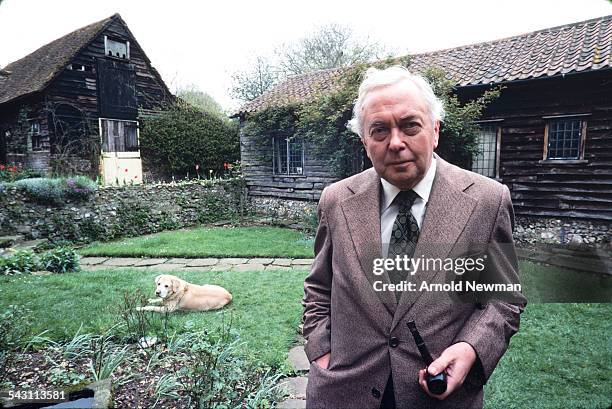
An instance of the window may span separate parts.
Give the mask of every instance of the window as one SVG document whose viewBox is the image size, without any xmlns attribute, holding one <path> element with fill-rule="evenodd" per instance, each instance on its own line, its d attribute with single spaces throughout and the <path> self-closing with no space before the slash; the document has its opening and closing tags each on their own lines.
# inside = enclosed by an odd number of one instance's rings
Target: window
<svg viewBox="0 0 612 409">
<path fill-rule="evenodd" d="M 117 58 L 125 59 L 129 59 L 130 45 L 128 41 L 115 40 L 105 36 L 105 55 Z"/>
<path fill-rule="evenodd" d="M 42 141 L 42 137 L 40 133 L 40 121 L 35 119 L 33 120 L 28 120 L 29 127 L 28 140 L 28 151 L 37 151 L 43 149 Z"/>
<path fill-rule="evenodd" d="M 273 139 L 273 166 L 274 174 L 299 175 L 303 175 L 303 144 L 301 139 L 282 136 L 275 136 Z"/>
<path fill-rule="evenodd" d="M 579 160 L 584 158 L 584 134 L 587 122 L 578 117 L 557 117 L 548 121 L 545 130 L 545 147 L 544 160 Z"/>
<path fill-rule="evenodd" d="M 498 176 L 498 137 L 500 128 L 496 125 L 482 125 L 477 138 L 478 153 L 472 158 L 472 171 L 488 177 L 494 178 Z"/>
<path fill-rule="evenodd" d="M 106 119 L 100 119 L 100 130 L 102 138 L 102 148 L 103 152 L 136 152 L 139 150 L 137 133 L 138 125 L 137 121 L 130 121 Z"/>
</svg>

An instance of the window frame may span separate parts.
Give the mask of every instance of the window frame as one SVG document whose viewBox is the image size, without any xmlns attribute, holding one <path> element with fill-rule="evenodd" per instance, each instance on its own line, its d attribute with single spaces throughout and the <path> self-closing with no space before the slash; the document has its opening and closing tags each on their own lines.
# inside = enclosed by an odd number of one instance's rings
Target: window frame
<svg viewBox="0 0 612 409">
<path fill-rule="evenodd" d="M 130 41 L 112 37 L 105 35 L 104 38 L 104 53 L 105 57 L 117 59 L 123 61 L 130 60 Z M 113 55 L 109 55 L 108 53 L 109 49 L 108 47 L 109 43 L 108 42 L 109 40 L 114 42 L 121 43 L 125 43 L 126 45 L 126 58 L 118 57 Z"/>
<path fill-rule="evenodd" d="M 27 144 L 27 148 L 28 152 L 35 152 L 44 151 L 43 141 L 43 137 L 41 133 L 41 120 L 38 118 L 27 119 L 28 129 L 28 133 L 27 135 L 28 139 Z M 37 129 L 35 131 L 35 124 Z"/>
<path fill-rule="evenodd" d="M 485 176 L 487 177 L 498 180 L 500 179 L 500 163 L 501 165 L 500 156 L 501 152 L 502 132 L 502 123 L 505 119 L 491 119 L 489 120 L 483 120 L 475 121 L 475 124 L 479 126 L 489 126 L 495 128 L 496 137 L 494 173 L 494 176 Z M 473 162 L 470 165 L 470 170 L 476 173 L 481 174 L 472 170 Z M 471 160 L 473 161 L 473 156 Z"/>
<path fill-rule="evenodd" d="M 272 142 L 272 156 L 273 174 L 274 176 L 299 177 L 305 177 L 305 171 L 304 164 L 305 160 L 304 151 L 304 140 L 305 139 L 301 138 L 301 173 L 290 173 L 290 160 L 291 156 L 290 141 L 296 137 L 291 137 L 287 135 L 277 134 L 272 136 L 271 140 Z M 285 140 L 284 146 L 285 150 L 286 166 L 286 172 L 281 173 L 277 168 L 277 155 L 278 155 L 276 146 L 279 139 Z"/>
<path fill-rule="evenodd" d="M 587 134 L 587 119 L 592 113 L 578 113 L 576 114 L 569 114 L 545 116 L 542 117 L 545 121 L 543 155 L 539 163 L 544 164 L 581 164 L 588 163 L 588 160 L 584 160 Z M 549 158 L 549 136 L 551 123 L 557 121 L 562 121 L 565 120 L 580 120 L 580 130 L 578 148 L 578 158 Z"/>
<path fill-rule="evenodd" d="M 101 152 L 104 154 L 131 152 L 140 152 L 140 129 L 138 120 L 129 120 L 113 118 L 101 117 L 98 119 L 99 131 L 101 147 Z M 104 137 L 103 132 L 102 121 L 108 121 L 123 122 L 136 123 L 136 135 L 137 149 L 133 150 L 117 151 L 118 150 L 108 151 L 104 150 Z M 125 139 L 124 144 L 125 146 Z"/>
</svg>

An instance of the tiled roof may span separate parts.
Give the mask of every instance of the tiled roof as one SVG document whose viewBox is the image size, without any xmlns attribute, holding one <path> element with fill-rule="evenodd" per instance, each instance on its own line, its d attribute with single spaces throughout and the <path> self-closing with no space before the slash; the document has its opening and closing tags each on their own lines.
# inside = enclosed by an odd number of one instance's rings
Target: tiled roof
<svg viewBox="0 0 612 409">
<path fill-rule="evenodd" d="M 4 67 L 0 73 L 0 105 L 21 96 L 42 90 L 72 59 L 77 53 L 91 41 L 115 18 L 121 17 L 117 14 L 110 17 L 76 30 L 39 48 L 30 54 Z"/>
<path fill-rule="evenodd" d="M 421 72 L 432 66 L 436 66 L 444 70 L 449 78 L 459 86 L 499 83 L 517 80 L 522 80 L 577 72 L 612 68 L 612 15 L 537 31 L 503 39 L 426 53 L 411 55 L 410 70 L 416 72 Z M 289 101 L 304 102 L 313 98 L 317 90 L 333 87 L 335 78 L 341 73 L 343 69 L 328 69 L 290 78 L 279 84 L 258 98 L 242 106 L 239 113 L 252 112 L 267 106 L 283 104 Z"/>
</svg>

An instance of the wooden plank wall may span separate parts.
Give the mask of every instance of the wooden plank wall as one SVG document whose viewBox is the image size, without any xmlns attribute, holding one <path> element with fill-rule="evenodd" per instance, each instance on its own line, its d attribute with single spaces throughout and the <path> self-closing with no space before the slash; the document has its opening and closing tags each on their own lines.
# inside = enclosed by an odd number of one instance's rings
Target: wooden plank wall
<svg viewBox="0 0 612 409">
<path fill-rule="evenodd" d="M 485 119 L 504 119 L 499 123 L 501 127 L 500 178 L 510 188 L 516 215 L 565 217 L 608 221 L 612 220 L 612 69 L 601 72 L 582 74 L 505 85 L 500 97 L 489 106 L 485 114 Z M 539 163 L 543 158 L 545 125 L 547 121 L 543 116 L 564 115 L 578 113 L 591 113 L 582 119 L 587 121 L 585 153 L 586 164 Z M 482 88 L 463 88 L 458 90 L 462 100 L 472 98 L 482 92 Z"/>
<path fill-rule="evenodd" d="M 130 41 L 130 58 L 128 62 L 136 67 L 136 84 L 139 106 L 148 110 L 153 110 L 159 107 L 160 103 L 167 100 L 168 96 L 164 86 L 160 81 L 153 67 L 149 65 L 143 52 L 137 45 L 134 38 L 130 36 L 128 32 L 121 23 L 115 20 L 73 59 L 72 63 L 93 67 L 92 71 L 79 71 L 64 69 L 60 76 L 48 88 L 49 101 L 76 103 L 93 117 L 98 118 L 98 89 L 96 69 L 96 58 L 104 58 L 104 35 L 123 40 Z"/>
<path fill-rule="evenodd" d="M 337 180 L 328 169 L 324 159 L 313 153 L 313 148 L 306 142 L 304 148 L 304 176 L 291 176 L 273 175 L 272 150 L 272 137 L 255 139 L 246 137 L 242 132 L 240 137 L 241 153 L 241 165 L 250 196 L 260 196 L 275 197 L 287 199 L 310 200 L 318 200 L 324 187 Z"/>
</svg>

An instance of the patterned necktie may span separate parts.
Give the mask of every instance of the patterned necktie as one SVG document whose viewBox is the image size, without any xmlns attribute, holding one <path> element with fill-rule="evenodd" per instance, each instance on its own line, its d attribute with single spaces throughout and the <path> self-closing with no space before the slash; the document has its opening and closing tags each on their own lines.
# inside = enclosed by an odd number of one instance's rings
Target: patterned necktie
<svg viewBox="0 0 612 409">
<path fill-rule="evenodd" d="M 399 206 L 399 212 L 394 222 L 389 245 L 388 258 L 394 258 L 398 255 L 403 258 L 406 254 L 410 259 L 414 254 L 419 235 L 419 228 L 416 220 L 411 211 L 414 201 L 419 197 L 417 193 L 412 190 L 407 191 L 401 191 L 393 201 Z M 388 272 L 391 283 L 397 284 L 406 278 L 408 272 L 404 270 L 398 270 L 394 269 Z M 402 292 L 397 290 L 395 293 L 398 303 Z"/>
</svg>

